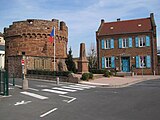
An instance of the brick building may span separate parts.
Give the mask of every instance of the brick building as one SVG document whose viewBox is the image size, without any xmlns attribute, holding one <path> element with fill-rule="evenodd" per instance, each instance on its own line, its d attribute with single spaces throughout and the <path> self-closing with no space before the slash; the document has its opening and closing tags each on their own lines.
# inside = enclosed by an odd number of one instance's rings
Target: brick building
<svg viewBox="0 0 160 120">
<path fill-rule="evenodd" d="M 158 72 L 157 67 L 157 45 L 156 30 L 156 26 L 153 13 L 152 14 L 151 12 L 150 17 L 138 19 L 128 20 L 121 21 L 119 18 L 116 22 L 105 22 L 103 19 L 97 32 L 96 33 L 97 54 L 98 62 L 98 68 L 101 69 L 115 69 L 121 72 L 127 73 L 128 72 L 133 72 L 137 74 L 153 74 Z"/>
<path fill-rule="evenodd" d="M 13 22 L 14 23 L 8 27 L 10 28 L 4 28 L 4 32 L 6 44 L 5 46 L 6 52 L 5 66 L 6 70 L 8 70 L 10 76 L 14 73 L 17 77 L 21 77 L 22 69 L 21 61 L 23 53 L 25 56 L 25 66 L 26 70 L 48 70 L 53 71 L 54 67 L 54 48 L 52 42 L 51 44 L 48 38 L 49 38 L 51 32 L 53 27 L 55 27 L 55 36 L 56 44 L 55 42 L 56 47 L 55 52 L 56 60 L 56 70 L 58 70 L 58 65 L 60 61 L 64 63 L 66 63 L 64 61 L 67 56 L 68 33 L 68 28 L 65 23 L 65 22 L 54 19 L 50 20 L 49 20 L 27 19 L 29 20 Z"/>
</svg>

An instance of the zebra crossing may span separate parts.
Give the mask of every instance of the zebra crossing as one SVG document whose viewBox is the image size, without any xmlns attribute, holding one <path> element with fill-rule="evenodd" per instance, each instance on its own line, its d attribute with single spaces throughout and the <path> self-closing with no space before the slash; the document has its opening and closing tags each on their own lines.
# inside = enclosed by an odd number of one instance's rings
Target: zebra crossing
<svg viewBox="0 0 160 120">
<path fill-rule="evenodd" d="M 53 94 L 64 95 L 69 93 L 78 92 L 76 91 L 81 91 L 94 88 L 97 86 L 86 85 L 80 84 L 71 84 L 73 85 L 68 85 L 58 86 L 50 88 L 41 89 L 40 91 L 43 92 L 45 92 Z M 41 95 L 38 93 L 28 92 L 29 91 L 25 92 L 20 92 L 21 94 L 32 97 L 43 100 L 48 99 L 49 99 L 49 97 L 42 95 Z"/>
</svg>

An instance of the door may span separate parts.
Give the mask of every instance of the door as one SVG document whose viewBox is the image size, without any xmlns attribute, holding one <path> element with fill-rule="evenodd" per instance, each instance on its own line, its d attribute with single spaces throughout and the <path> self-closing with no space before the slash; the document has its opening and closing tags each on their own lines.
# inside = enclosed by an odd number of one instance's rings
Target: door
<svg viewBox="0 0 160 120">
<path fill-rule="evenodd" d="M 125 72 L 129 72 L 130 70 L 130 58 L 128 57 L 122 57 L 122 71 Z"/>
</svg>

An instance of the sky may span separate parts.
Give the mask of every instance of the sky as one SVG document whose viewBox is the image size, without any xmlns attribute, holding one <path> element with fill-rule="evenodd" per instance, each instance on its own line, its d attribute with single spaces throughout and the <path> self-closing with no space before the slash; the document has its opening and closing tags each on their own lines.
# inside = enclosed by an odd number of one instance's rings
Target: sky
<svg viewBox="0 0 160 120">
<path fill-rule="evenodd" d="M 107 22 L 111 22 L 116 21 L 118 17 L 122 20 L 128 20 L 133 19 L 146 18 L 150 16 L 150 13 L 154 13 L 155 20 L 157 27 L 157 45 L 160 46 L 160 1 L 158 0 L 0 0 L 0 32 L 4 33 L 3 32 L 4 27 L 8 27 L 15 21 L 20 21 L 28 19 L 42 19 L 46 20 L 57 19 L 66 23 L 68 27 L 68 51 L 71 46 L 73 56 L 78 57 L 79 55 L 80 43 L 85 43 L 86 47 L 87 54 L 89 53 L 91 46 L 96 46 L 96 31 L 97 31 L 102 18 Z"/>
</svg>

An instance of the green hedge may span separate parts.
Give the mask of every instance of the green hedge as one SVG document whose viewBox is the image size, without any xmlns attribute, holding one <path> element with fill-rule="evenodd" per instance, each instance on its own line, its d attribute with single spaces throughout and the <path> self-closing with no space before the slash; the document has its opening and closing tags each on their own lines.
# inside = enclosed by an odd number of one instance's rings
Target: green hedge
<svg viewBox="0 0 160 120">
<path fill-rule="evenodd" d="M 54 71 L 56 72 L 52 71 L 40 70 L 27 70 L 27 74 L 41 75 L 54 75 L 55 73 L 55 76 L 67 76 L 71 73 L 73 72 L 69 71 Z"/>
<path fill-rule="evenodd" d="M 83 73 L 82 76 L 81 80 L 82 79 L 83 80 L 87 80 L 88 82 L 89 79 L 93 79 L 93 73 Z"/>
<path fill-rule="evenodd" d="M 106 70 L 104 69 L 91 69 L 90 72 L 94 74 L 104 74 Z"/>
<path fill-rule="evenodd" d="M 107 71 L 105 71 L 104 76 L 106 77 L 110 77 L 111 76 L 111 72 Z"/>
</svg>

